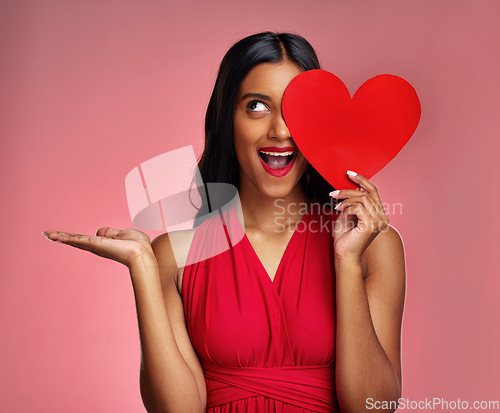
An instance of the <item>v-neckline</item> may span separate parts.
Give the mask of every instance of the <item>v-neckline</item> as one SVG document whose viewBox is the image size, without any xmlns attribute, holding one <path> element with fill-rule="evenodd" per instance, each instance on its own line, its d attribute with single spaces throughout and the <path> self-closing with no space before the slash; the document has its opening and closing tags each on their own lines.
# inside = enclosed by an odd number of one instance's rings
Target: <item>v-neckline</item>
<svg viewBox="0 0 500 413">
<path fill-rule="evenodd" d="M 273 280 L 264 266 L 262 262 L 257 254 L 244 229 L 244 238 L 247 242 L 256 263 L 259 268 L 259 272 L 272 284 L 276 286 L 277 284 L 277 280 L 280 274 L 280 271 L 287 253 L 290 249 L 292 244 L 297 236 L 297 229 L 300 224 L 305 221 L 305 217 L 309 214 L 309 207 L 306 211 L 297 224 L 294 230 L 292 235 L 289 240 L 282 255 L 277 268 Z M 307 227 L 307 221 L 306 224 Z"/>
</svg>

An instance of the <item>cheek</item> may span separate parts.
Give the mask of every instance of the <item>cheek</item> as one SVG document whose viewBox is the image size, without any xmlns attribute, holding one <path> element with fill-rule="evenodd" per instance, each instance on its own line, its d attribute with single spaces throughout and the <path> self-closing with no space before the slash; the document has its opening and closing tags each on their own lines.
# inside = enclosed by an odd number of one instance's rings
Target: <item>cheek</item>
<svg viewBox="0 0 500 413">
<path fill-rule="evenodd" d="M 309 163 L 305 157 L 301 154 L 299 154 L 297 159 L 296 161 L 300 166 L 306 168 Z"/>
<path fill-rule="evenodd" d="M 258 142 L 262 136 L 262 132 L 254 123 L 250 122 L 238 121 L 240 122 L 235 122 L 233 129 L 233 136 L 235 149 L 238 156 L 244 156 L 248 157 L 248 153 L 254 150 Z"/>
<path fill-rule="evenodd" d="M 297 159 L 297 167 L 300 176 L 302 176 L 305 172 L 309 163 L 306 159 L 305 157 L 301 156 L 300 159 Z"/>
<path fill-rule="evenodd" d="M 233 129 L 234 129 L 234 135 L 235 143 L 240 142 L 245 143 L 251 141 L 253 136 L 252 132 L 252 128 L 251 124 L 248 124 L 244 122 L 238 122 Z"/>
<path fill-rule="evenodd" d="M 248 134 L 243 125 L 235 123 L 233 130 L 233 141 L 237 159 L 239 164 L 243 165 L 248 163 L 248 151 L 249 149 Z"/>
<path fill-rule="evenodd" d="M 238 157 L 239 158 L 246 145 L 246 137 L 243 131 L 241 128 L 235 127 L 233 133 L 233 138 L 235 150 Z"/>
<path fill-rule="evenodd" d="M 241 142 L 245 141 L 245 130 L 246 130 L 244 122 L 237 116 L 235 116 L 233 123 L 233 137 L 235 146 L 239 146 Z"/>
</svg>

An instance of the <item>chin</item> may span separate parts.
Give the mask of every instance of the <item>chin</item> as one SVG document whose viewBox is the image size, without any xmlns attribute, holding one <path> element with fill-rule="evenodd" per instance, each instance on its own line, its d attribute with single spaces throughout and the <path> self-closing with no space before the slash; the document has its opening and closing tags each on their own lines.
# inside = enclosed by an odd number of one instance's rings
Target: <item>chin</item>
<svg viewBox="0 0 500 413">
<path fill-rule="evenodd" d="M 270 198 L 277 199 L 285 198 L 291 194 L 296 185 L 300 185 L 300 182 L 297 182 L 295 186 L 283 185 L 283 184 L 275 186 L 271 185 L 262 189 L 261 193 L 263 193 L 266 197 Z"/>
</svg>

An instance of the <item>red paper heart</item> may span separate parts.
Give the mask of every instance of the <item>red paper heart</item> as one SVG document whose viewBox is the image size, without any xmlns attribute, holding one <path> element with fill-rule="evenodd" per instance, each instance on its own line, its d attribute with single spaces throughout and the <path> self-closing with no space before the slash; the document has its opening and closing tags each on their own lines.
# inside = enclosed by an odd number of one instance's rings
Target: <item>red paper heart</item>
<svg viewBox="0 0 500 413">
<path fill-rule="evenodd" d="M 402 78 L 392 75 L 379 75 L 368 80 L 357 90 L 352 99 L 346 86 L 338 77 L 324 70 L 313 70 L 303 72 L 294 78 L 285 90 L 282 106 L 284 118 L 293 139 L 304 156 L 325 179 L 337 189 L 358 188 L 346 175 L 346 170 L 354 170 L 369 179 L 389 163 L 410 139 L 418 124 L 421 112 L 419 99 L 413 87 Z"/>
</svg>

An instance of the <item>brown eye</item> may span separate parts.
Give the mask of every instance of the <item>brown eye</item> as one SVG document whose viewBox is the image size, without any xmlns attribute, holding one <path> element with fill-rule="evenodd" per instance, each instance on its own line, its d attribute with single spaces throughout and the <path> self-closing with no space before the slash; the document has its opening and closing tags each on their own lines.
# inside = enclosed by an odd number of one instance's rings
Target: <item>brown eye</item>
<svg viewBox="0 0 500 413">
<path fill-rule="evenodd" d="M 260 101 L 255 100 L 250 102 L 249 102 L 247 106 L 247 110 L 254 112 L 260 112 L 268 110 L 266 105 L 264 103 Z"/>
</svg>

